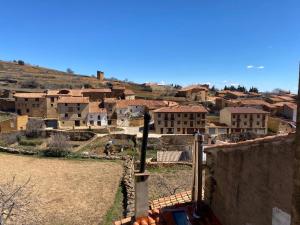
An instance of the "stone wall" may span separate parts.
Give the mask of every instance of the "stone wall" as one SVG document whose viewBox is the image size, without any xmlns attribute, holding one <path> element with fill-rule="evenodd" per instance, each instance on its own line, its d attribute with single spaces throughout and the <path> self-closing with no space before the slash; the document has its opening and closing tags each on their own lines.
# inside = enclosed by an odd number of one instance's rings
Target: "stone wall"
<svg viewBox="0 0 300 225">
<path fill-rule="evenodd" d="M 162 135 L 160 139 L 163 151 L 185 151 L 192 150 L 192 149 L 194 142 L 194 136 L 192 135 Z"/>
<path fill-rule="evenodd" d="M 207 156 L 207 171 L 209 175 L 206 180 L 205 189 L 205 199 L 210 205 L 216 215 L 224 225 L 268 225 L 272 224 L 272 218 L 281 215 L 272 212 L 284 212 L 291 215 L 293 165 L 294 151 L 294 134 L 289 134 L 247 141 L 241 143 L 218 146 L 214 146 L 206 148 Z"/>
<path fill-rule="evenodd" d="M 125 213 L 124 213 L 126 217 L 134 216 L 135 202 L 135 190 L 134 171 L 134 163 L 132 158 L 128 158 L 125 160 L 124 167 L 124 174 L 123 178 L 124 194 L 125 194 L 124 199 L 124 207 Z"/>
</svg>

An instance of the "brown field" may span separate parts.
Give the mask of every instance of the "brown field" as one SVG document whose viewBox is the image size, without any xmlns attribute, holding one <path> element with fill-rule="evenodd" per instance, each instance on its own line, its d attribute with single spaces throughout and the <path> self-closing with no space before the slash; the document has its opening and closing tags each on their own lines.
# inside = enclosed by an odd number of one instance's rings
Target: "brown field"
<svg viewBox="0 0 300 225">
<path fill-rule="evenodd" d="M 188 166 L 177 166 L 173 168 L 159 168 L 149 169 L 150 173 L 149 186 L 149 196 L 150 200 L 154 200 L 163 197 L 169 196 L 179 192 L 191 190 L 192 184 L 192 168 Z"/>
<path fill-rule="evenodd" d="M 40 224 L 53 225 L 79 225 L 101 224 L 103 217 L 108 209 L 112 206 L 119 184 L 122 173 L 122 167 L 119 163 L 98 161 L 84 160 L 44 159 L 4 154 L 0 154 L 0 183 L 8 180 L 15 176 L 18 183 L 23 183 L 30 177 L 30 184 L 33 185 L 33 195 L 38 199 L 31 206 L 43 220 Z"/>
</svg>

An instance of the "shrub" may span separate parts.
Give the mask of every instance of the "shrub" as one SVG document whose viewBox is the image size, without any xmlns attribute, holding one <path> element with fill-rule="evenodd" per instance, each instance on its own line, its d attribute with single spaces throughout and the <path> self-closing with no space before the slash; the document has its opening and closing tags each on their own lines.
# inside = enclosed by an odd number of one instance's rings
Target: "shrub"
<svg viewBox="0 0 300 225">
<path fill-rule="evenodd" d="M 19 141 L 21 137 L 21 134 L 19 133 L 9 133 L 7 134 L 2 134 L 0 137 L 0 145 L 2 146 L 6 146 L 11 145 Z"/>
<path fill-rule="evenodd" d="M 70 74 L 74 74 L 74 72 L 71 68 L 67 68 L 66 72 Z"/>
<path fill-rule="evenodd" d="M 41 130 L 45 128 L 45 124 L 44 121 L 36 119 L 30 119 L 27 124 L 26 129 L 26 133 L 25 131 L 26 137 L 33 138 L 35 138 L 39 136 L 40 136 L 40 134 Z"/>
<path fill-rule="evenodd" d="M 69 139 L 67 136 L 60 133 L 56 133 L 51 136 L 49 141 L 48 144 L 47 149 L 43 151 L 43 155 L 45 156 L 52 157 L 65 157 L 70 153 L 70 149 L 71 145 L 69 143 Z"/>
<path fill-rule="evenodd" d="M 21 87 L 24 88 L 26 88 L 35 89 L 40 87 L 40 84 L 36 81 L 33 79 L 29 80 L 28 80 L 21 83 Z"/>
<path fill-rule="evenodd" d="M 38 139 L 30 139 L 22 138 L 19 140 L 19 144 L 25 146 L 33 146 L 33 147 L 41 145 L 43 142 L 42 140 Z"/>
</svg>

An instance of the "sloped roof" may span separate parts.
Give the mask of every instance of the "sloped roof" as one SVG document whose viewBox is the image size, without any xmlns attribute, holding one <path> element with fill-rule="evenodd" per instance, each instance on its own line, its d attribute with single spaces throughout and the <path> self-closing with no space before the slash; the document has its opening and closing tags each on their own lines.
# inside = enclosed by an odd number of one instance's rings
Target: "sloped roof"
<svg viewBox="0 0 300 225">
<path fill-rule="evenodd" d="M 185 87 L 177 91 L 182 92 L 183 92 L 195 89 L 204 90 L 206 90 L 207 92 L 208 88 L 207 87 L 200 85 L 192 85 Z"/>
<path fill-rule="evenodd" d="M 115 98 L 104 98 L 104 102 L 107 103 L 116 103 L 117 101 L 117 99 Z"/>
<path fill-rule="evenodd" d="M 107 88 L 100 88 L 96 89 L 82 89 L 82 93 L 111 93 L 111 89 Z"/>
<path fill-rule="evenodd" d="M 116 103 L 116 108 L 127 108 L 129 106 L 144 106 L 150 109 L 153 109 L 163 107 L 167 105 L 168 104 L 164 101 L 154 100 L 134 99 L 136 100 L 118 100 Z"/>
<path fill-rule="evenodd" d="M 256 108 L 248 107 L 227 107 L 222 110 L 226 110 L 232 113 L 237 113 L 244 114 L 242 113 L 249 114 L 266 114 L 270 113 Z"/>
<path fill-rule="evenodd" d="M 126 218 L 119 221 L 115 221 L 113 225 L 129 225 L 133 223 L 133 225 L 177 225 L 173 215 L 174 212 L 179 210 L 184 212 L 188 218 L 191 225 L 198 225 L 202 224 L 209 225 L 222 225 L 219 221 L 208 206 L 203 206 L 201 218 L 195 218 L 193 214 L 195 209 L 194 204 L 191 199 L 191 192 L 187 191 L 173 195 L 150 202 L 150 206 L 149 213 L 147 217 L 135 219 L 131 217 Z"/>
<path fill-rule="evenodd" d="M 43 98 L 45 97 L 45 93 L 16 93 L 15 92 L 14 97 L 19 98 Z"/>
<path fill-rule="evenodd" d="M 158 112 L 165 113 L 185 113 L 183 112 L 190 113 L 207 113 L 208 111 L 201 105 L 194 105 L 190 106 L 182 106 L 164 107 L 153 111 L 156 113 L 160 113 Z"/>
<path fill-rule="evenodd" d="M 275 108 L 275 106 L 269 103 L 264 100 L 258 99 L 244 99 L 240 100 L 240 103 L 243 105 L 258 105 L 265 106 L 271 108 Z"/>
<path fill-rule="evenodd" d="M 63 104 L 61 103 L 78 104 L 76 103 L 83 104 L 88 104 L 89 102 L 89 98 L 87 97 L 60 97 L 58 100 L 58 105 L 59 103 Z"/>
<path fill-rule="evenodd" d="M 124 94 L 127 95 L 135 95 L 135 91 L 134 93 L 133 91 L 129 89 L 125 89 Z"/>
<path fill-rule="evenodd" d="M 286 103 L 283 105 L 292 109 L 297 109 L 297 104 L 293 103 Z"/>
<path fill-rule="evenodd" d="M 106 111 L 106 109 L 104 108 L 100 108 L 100 102 L 90 102 L 89 105 L 89 113 L 105 113 Z"/>
</svg>

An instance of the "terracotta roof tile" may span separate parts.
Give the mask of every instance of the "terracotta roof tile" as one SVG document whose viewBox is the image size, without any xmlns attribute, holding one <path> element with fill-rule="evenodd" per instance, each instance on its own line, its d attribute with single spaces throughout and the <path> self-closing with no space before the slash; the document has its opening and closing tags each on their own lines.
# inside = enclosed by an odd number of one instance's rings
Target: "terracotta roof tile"
<svg viewBox="0 0 300 225">
<path fill-rule="evenodd" d="M 64 103 L 76 104 L 77 103 L 84 104 L 88 104 L 89 102 L 89 98 L 87 97 L 60 97 L 58 100 L 58 104 L 61 103 L 61 104 Z"/>
<path fill-rule="evenodd" d="M 153 109 L 162 107 L 167 106 L 167 102 L 163 101 L 155 100 L 148 100 L 140 99 L 137 99 L 133 100 L 118 100 L 116 103 L 116 108 L 127 108 L 129 106 L 144 106 L 150 109 Z"/>
<path fill-rule="evenodd" d="M 297 109 L 297 104 L 293 103 L 286 103 L 283 105 L 292 109 Z"/>
<path fill-rule="evenodd" d="M 207 87 L 200 85 L 190 85 L 192 86 L 188 86 L 181 89 L 178 91 L 180 92 L 192 90 L 194 89 L 205 90 L 207 91 L 209 89 Z"/>
<path fill-rule="evenodd" d="M 226 110 L 232 113 L 240 113 L 243 114 L 241 113 L 253 114 L 251 113 L 258 114 L 266 114 L 270 113 L 259 109 L 258 109 L 250 107 L 227 107 L 222 110 Z"/>
<path fill-rule="evenodd" d="M 117 101 L 117 99 L 115 98 L 104 98 L 104 102 L 107 103 L 116 103 Z"/>
<path fill-rule="evenodd" d="M 258 99 L 243 99 L 241 100 L 240 101 L 241 105 L 258 105 L 265 106 L 271 108 L 275 108 L 275 106 L 273 106 L 273 105 L 269 103 L 264 100 Z"/>
<path fill-rule="evenodd" d="M 15 92 L 14 97 L 19 98 L 43 98 L 47 95 L 44 93 L 16 93 Z"/>
<path fill-rule="evenodd" d="M 135 92 L 131 91 L 133 90 L 127 89 L 124 91 L 125 96 L 126 95 L 135 95 Z"/>
<path fill-rule="evenodd" d="M 89 113 L 106 113 L 106 109 L 104 108 L 100 108 L 100 102 L 90 102 L 89 105 Z"/>
<path fill-rule="evenodd" d="M 176 221 L 175 221 L 173 213 L 180 211 L 185 213 L 191 225 L 222 225 L 219 221 L 215 216 L 209 207 L 203 204 L 202 214 L 203 214 L 201 218 L 196 218 L 193 216 L 194 210 L 194 205 L 191 200 L 191 192 L 184 192 L 178 194 L 152 201 L 156 203 L 161 202 L 158 208 L 150 208 L 148 216 L 141 218 L 128 217 L 119 221 L 114 222 L 115 225 L 132 225 L 130 224 L 139 225 L 177 225 Z"/>
<path fill-rule="evenodd" d="M 82 89 L 82 93 L 111 93 L 111 89 L 107 88 L 100 88 L 96 89 Z"/>
<path fill-rule="evenodd" d="M 165 107 L 158 109 L 153 111 L 157 113 L 159 112 L 170 113 L 168 112 L 173 113 L 171 112 L 178 113 L 184 112 L 189 113 L 207 113 L 208 111 L 201 105 L 194 105 L 190 106 L 183 106 Z"/>
</svg>

